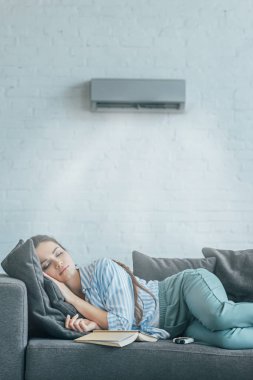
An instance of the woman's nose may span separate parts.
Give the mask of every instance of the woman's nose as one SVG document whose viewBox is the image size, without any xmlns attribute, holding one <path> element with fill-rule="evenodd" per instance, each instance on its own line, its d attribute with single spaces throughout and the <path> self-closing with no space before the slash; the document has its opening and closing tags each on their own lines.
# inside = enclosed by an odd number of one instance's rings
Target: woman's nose
<svg viewBox="0 0 253 380">
<path fill-rule="evenodd" d="M 56 262 L 56 269 L 58 269 L 62 267 L 63 266 L 63 262 L 64 261 L 60 260 Z"/>
</svg>

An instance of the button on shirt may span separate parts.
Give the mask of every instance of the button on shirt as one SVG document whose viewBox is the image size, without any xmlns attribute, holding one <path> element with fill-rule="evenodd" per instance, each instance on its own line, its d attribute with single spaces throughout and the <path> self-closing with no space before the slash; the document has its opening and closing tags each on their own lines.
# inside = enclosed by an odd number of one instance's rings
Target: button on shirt
<svg viewBox="0 0 253 380">
<path fill-rule="evenodd" d="M 143 310 L 143 316 L 139 326 L 136 325 L 136 321 L 134 315 L 134 296 L 132 280 L 129 274 L 120 266 L 112 260 L 107 258 L 102 258 L 85 267 L 77 267 L 80 273 L 82 290 L 85 296 L 86 301 L 95 306 L 108 312 L 107 316 L 108 322 L 108 330 L 140 330 L 152 335 L 160 339 L 169 339 L 169 334 L 164 330 L 159 328 L 159 310 L 158 287 L 158 281 L 151 281 L 147 282 L 142 279 L 136 278 L 138 282 L 152 292 L 156 299 L 156 303 L 152 296 L 138 287 L 138 300 Z"/>
</svg>

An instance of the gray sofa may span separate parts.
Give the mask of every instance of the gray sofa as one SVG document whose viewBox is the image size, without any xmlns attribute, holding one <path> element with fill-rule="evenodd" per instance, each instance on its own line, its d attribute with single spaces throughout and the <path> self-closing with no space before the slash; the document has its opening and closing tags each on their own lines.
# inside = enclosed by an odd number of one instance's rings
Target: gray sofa
<svg viewBox="0 0 253 380">
<path fill-rule="evenodd" d="M 243 350 L 230 350 L 203 345 L 200 341 L 187 345 L 178 345 L 169 340 L 162 340 L 155 343 L 136 343 L 120 348 L 80 344 L 73 342 L 77 332 L 65 329 L 64 324 L 67 313 L 75 313 L 66 302 L 52 281 L 47 282 L 43 277 L 39 261 L 35 253 L 32 241 L 28 239 L 25 243 L 21 239 L 13 250 L 6 257 L 1 264 L 7 274 L 0 274 L 0 335 L 1 339 L 0 358 L 0 380 L 60 380 L 137 379 L 157 379 L 232 380 L 251 380 L 253 376 L 253 349 Z M 253 302 L 253 250 L 235 251 L 203 248 L 204 258 L 195 259 L 163 258 L 155 258 L 136 251 L 133 252 L 133 271 L 135 275 L 146 280 L 159 280 L 185 269 L 203 267 L 215 273 L 221 280 L 231 300 Z"/>
<path fill-rule="evenodd" d="M 33 338 L 28 339 L 28 313 L 27 290 L 25 284 L 21 281 L 0 273 L 0 335 L 1 339 L 0 358 L 0 380 L 55 380 L 59 379 L 64 380 L 132 379 L 156 379 L 160 380 L 165 379 L 224 380 L 238 379 L 243 380 L 251 380 L 253 376 L 253 350 L 229 350 L 202 345 L 197 343 L 186 345 L 174 345 L 170 340 L 153 343 L 134 343 L 121 349 L 93 345 L 77 344 L 70 340 L 59 339 Z"/>
</svg>

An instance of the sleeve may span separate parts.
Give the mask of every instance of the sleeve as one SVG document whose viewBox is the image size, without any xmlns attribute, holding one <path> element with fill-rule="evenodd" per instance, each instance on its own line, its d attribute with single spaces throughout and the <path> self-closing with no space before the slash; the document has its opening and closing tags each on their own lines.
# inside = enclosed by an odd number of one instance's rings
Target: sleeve
<svg viewBox="0 0 253 380">
<path fill-rule="evenodd" d="M 134 300 L 132 280 L 127 272 L 117 264 L 109 259 L 105 258 L 98 261 L 96 268 L 96 276 L 98 284 L 97 284 L 101 294 L 101 298 L 103 301 L 105 308 L 108 312 L 107 316 L 108 322 L 108 330 L 128 330 L 132 329 L 134 318 Z"/>
</svg>

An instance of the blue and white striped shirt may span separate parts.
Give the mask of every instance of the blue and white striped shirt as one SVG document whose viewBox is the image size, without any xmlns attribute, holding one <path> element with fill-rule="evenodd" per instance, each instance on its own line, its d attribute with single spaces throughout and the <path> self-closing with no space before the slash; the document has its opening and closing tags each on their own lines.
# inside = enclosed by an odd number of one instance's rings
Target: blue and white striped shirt
<svg viewBox="0 0 253 380">
<path fill-rule="evenodd" d="M 158 286 L 158 281 L 151 281 L 147 282 L 136 277 L 140 284 L 143 285 L 152 292 L 155 297 L 156 301 L 146 292 L 139 288 L 138 289 L 139 302 L 141 301 L 143 312 L 143 316 L 139 326 L 136 325 L 136 321 L 134 315 L 134 297 L 132 280 L 130 276 L 125 270 L 112 260 L 107 258 L 102 258 L 85 267 L 77 267 L 80 273 L 82 290 L 85 296 L 86 301 L 97 307 L 102 309 L 108 312 L 107 316 L 108 322 L 108 330 L 140 330 L 148 333 L 160 339 L 169 339 L 169 334 L 164 330 L 159 328 L 159 309 Z"/>
</svg>

